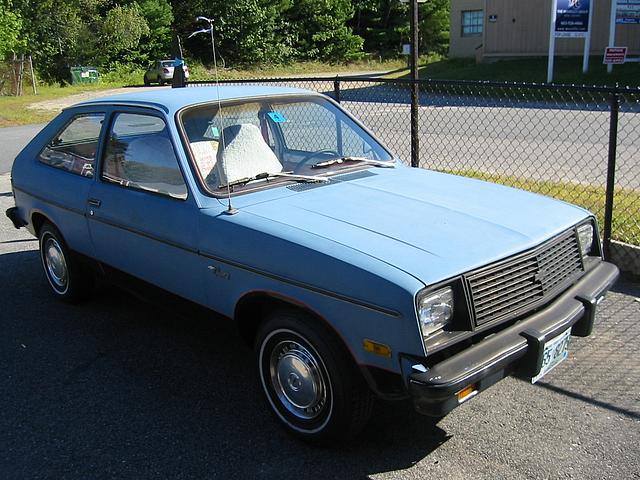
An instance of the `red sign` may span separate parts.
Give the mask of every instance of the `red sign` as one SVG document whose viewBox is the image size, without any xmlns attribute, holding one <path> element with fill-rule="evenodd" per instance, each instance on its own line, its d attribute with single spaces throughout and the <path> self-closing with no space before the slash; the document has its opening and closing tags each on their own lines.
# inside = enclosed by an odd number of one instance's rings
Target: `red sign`
<svg viewBox="0 0 640 480">
<path fill-rule="evenodd" d="M 627 52 L 627 47 L 606 47 L 605 51 L 603 63 L 606 64 L 621 64 L 625 63 Z"/>
</svg>

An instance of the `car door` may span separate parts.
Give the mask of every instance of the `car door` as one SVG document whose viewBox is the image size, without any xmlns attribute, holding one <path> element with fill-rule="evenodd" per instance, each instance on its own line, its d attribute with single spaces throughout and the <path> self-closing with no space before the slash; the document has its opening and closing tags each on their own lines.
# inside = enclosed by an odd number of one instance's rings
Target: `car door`
<svg viewBox="0 0 640 480">
<path fill-rule="evenodd" d="M 69 113 L 68 117 L 64 119 L 62 125 L 48 141 L 37 156 L 36 170 L 28 179 L 31 185 L 28 190 L 40 192 L 46 201 L 46 208 L 42 207 L 46 214 L 61 232 L 70 248 L 87 256 L 93 256 L 93 248 L 90 240 L 86 217 L 86 201 L 93 182 L 97 151 L 105 117 L 105 111 L 93 111 L 86 109 L 80 109 Z"/>
<path fill-rule="evenodd" d="M 160 113 L 150 109 L 123 108 L 111 114 L 109 129 L 105 137 L 98 177 L 90 192 L 88 222 L 97 260 L 193 301 L 203 303 L 203 292 L 197 250 L 197 228 L 198 208 L 188 190 L 165 119 Z"/>
</svg>

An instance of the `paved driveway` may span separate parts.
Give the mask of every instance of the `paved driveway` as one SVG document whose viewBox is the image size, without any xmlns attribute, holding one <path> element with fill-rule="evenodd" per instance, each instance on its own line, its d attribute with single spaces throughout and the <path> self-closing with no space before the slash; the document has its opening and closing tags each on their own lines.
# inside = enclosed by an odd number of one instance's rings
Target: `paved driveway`
<svg viewBox="0 0 640 480">
<path fill-rule="evenodd" d="M 13 161 L 16 156 L 26 145 L 44 126 L 43 124 L 25 125 L 24 126 L 0 128 L 0 175 L 10 172 Z"/>
<path fill-rule="evenodd" d="M 276 478 L 485 479 L 565 478 L 588 479 L 640 478 L 640 356 L 636 353 L 640 335 L 640 285 L 620 284 L 601 305 L 593 337 L 572 340 L 570 358 L 535 386 L 510 377 L 437 422 L 415 414 L 407 403 L 379 404 L 370 425 L 352 445 L 319 450 L 300 443 L 282 432 L 261 400 L 251 356 L 232 325 L 224 319 L 193 310 L 180 313 L 177 303 L 154 289 L 144 290 L 143 299 L 103 285 L 91 302 L 76 307 L 58 303 L 47 293 L 35 242 L 24 230 L 15 230 L 4 216 L 0 217 L 0 470 L 3 479 L 70 478 L 162 478 Z M 7 175 L 0 176 L 0 211 L 12 204 Z"/>
</svg>

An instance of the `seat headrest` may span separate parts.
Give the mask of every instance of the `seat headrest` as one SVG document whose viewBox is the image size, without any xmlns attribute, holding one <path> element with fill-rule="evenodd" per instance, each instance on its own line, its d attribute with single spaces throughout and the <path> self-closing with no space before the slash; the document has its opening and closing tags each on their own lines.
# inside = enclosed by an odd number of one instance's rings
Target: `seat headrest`
<svg viewBox="0 0 640 480">
<path fill-rule="evenodd" d="M 216 168 L 218 181 L 223 185 L 239 180 L 252 177 L 262 173 L 280 173 L 283 167 L 274 153 L 264 140 L 260 129 L 252 124 L 241 124 L 227 127 L 223 130 L 217 154 L 217 161 Z"/>
</svg>

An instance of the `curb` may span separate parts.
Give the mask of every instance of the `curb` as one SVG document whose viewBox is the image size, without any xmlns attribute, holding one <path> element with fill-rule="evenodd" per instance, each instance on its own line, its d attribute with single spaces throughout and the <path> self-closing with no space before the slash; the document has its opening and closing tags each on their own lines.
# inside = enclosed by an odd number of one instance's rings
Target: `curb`
<svg viewBox="0 0 640 480">
<path fill-rule="evenodd" d="M 622 242 L 612 240 L 610 246 L 610 256 L 609 260 L 613 263 L 617 265 L 623 274 L 633 280 L 640 280 L 640 247 Z"/>
</svg>

